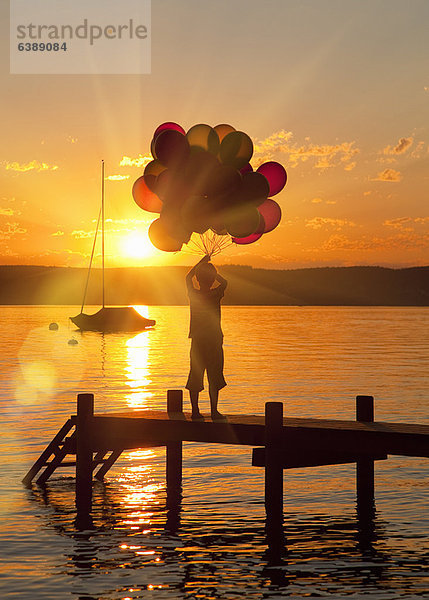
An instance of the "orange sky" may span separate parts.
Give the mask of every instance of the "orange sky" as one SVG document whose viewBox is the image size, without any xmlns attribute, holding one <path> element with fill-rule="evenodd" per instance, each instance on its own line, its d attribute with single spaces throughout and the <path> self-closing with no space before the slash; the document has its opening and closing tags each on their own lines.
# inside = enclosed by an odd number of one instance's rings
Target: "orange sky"
<svg viewBox="0 0 429 600">
<path fill-rule="evenodd" d="M 152 74 L 139 76 L 10 75 L 8 61 L 8 2 L 1 1 L 1 87 L 2 141 L 0 153 L 0 263 L 79 266 L 87 265 L 100 199 L 100 160 L 106 160 L 107 264 L 111 266 L 165 264 L 189 264 L 196 259 L 188 254 L 166 254 L 151 248 L 146 229 L 156 215 L 142 212 L 131 198 L 132 182 L 140 175 L 154 129 L 162 122 L 173 119 L 187 129 L 198 122 L 214 124 L 225 122 L 248 133 L 255 142 L 254 166 L 272 158 L 285 165 L 289 177 L 286 187 L 275 199 L 282 205 L 283 219 L 279 227 L 252 246 L 228 249 L 216 261 L 279 268 L 359 264 L 405 266 L 429 264 L 429 110 L 429 77 L 427 43 L 428 1 L 414 0 L 411 6 L 401 0 L 289 0 L 200 2 L 196 0 L 152 2 Z"/>
</svg>

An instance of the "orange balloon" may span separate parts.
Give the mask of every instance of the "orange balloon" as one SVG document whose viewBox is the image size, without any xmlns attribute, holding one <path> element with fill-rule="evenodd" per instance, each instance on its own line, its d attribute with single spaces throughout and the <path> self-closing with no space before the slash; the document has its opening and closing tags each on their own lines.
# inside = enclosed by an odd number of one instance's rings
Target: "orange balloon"
<svg viewBox="0 0 429 600">
<path fill-rule="evenodd" d="M 132 194 L 135 201 L 138 206 L 144 210 L 149 212 L 160 213 L 163 206 L 162 202 L 159 198 L 148 186 L 143 175 L 134 182 L 132 190 Z"/>
<path fill-rule="evenodd" d="M 228 124 L 219 124 L 214 127 L 214 129 L 217 133 L 219 137 L 220 142 L 222 142 L 223 138 L 228 134 L 236 130 L 235 129 L 235 128 Z"/>
</svg>

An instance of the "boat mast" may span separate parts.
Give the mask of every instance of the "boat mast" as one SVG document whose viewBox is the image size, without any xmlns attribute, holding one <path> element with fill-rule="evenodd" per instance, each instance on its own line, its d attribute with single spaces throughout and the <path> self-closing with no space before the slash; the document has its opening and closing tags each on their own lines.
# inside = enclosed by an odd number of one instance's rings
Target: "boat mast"
<svg viewBox="0 0 429 600">
<path fill-rule="evenodd" d="M 102 307 L 105 308 L 105 258 L 104 237 L 104 207 L 105 203 L 104 198 L 104 160 L 102 160 L 102 183 L 101 187 L 102 203 Z"/>
</svg>

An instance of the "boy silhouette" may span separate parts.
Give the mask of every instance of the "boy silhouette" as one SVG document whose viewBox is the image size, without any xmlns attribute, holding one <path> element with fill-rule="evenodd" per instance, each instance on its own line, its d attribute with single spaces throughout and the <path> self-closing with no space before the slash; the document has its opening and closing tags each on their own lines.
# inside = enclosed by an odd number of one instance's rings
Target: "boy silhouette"
<svg viewBox="0 0 429 600">
<path fill-rule="evenodd" d="M 206 370 L 209 386 L 209 393 L 212 419 L 222 419 L 223 415 L 217 410 L 219 390 L 226 386 L 223 371 L 224 358 L 223 351 L 223 333 L 221 327 L 221 310 L 220 303 L 227 285 L 227 280 L 220 276 L 215 267 L 210 261 L 210 256 L 206 255 L 189 271 L 186 277 L 186 281 L 190 305 L 190 323 L 189 338 L 191 338 L 190 365 L 190 370 L 186 386 L 189 391 L 192 410 L 192 419 L 203 419 L 198 406 L 199 394 L 204 388 L 203 377 Z M 194 287 L 193 279 L 195 275 L 200 288 Z M 212 287 L 216 281 L 219 285 Z"/>
</svg>

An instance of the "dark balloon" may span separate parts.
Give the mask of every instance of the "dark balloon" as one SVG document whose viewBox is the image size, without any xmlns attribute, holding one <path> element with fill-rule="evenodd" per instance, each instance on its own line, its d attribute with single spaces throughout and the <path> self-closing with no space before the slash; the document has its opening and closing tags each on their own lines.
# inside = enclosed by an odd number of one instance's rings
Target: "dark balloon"
<svg viewBox="0 0 429 600">
<path fill-rule="evenodd" d="M 230 125 L 226 124 L 219 124 L 214 127 L 214 129 L 218 135 L 220 142 L 222 142 L 223 138 L 228 134 L 234 131 L 236 131 L 235 128 Z"/>
<path fill-rule="evenodd" d="M 155 138 L 155 150 L 157 159 L 163 164 L 169 167 L 178 167 L 188 157 L 190 150 L 189 144 L 186 136 L 175 130 L 164 130 Z"/>
<path fill-rule="evenodd" d="M 179 125 L 177 123 L 173 122 L 166 122 L 158 126 L 154 133 L 154 139 L 160 133 L 165 130 L 174 130 L 179 132 L 184 135 L 186 134 L 185 130 Z"/>
<path fill-rule="evenodd" d="M 245 175 L 246 173 L 253 172 L 253 167 L 249 164 L 251 163 L 247 163 L 246 165 L 239 170 L 242 175 Z"/>
<path fill-rule="evenodd" d="M 240 169 L 248 163 L 253 153 L 253 143 L 249 136 L 243 132 L 237 131 L 233 131 L 224 137 L 220 146 L 219 153 L 221 162 L 235 167 L 236 169 Z"/>
<path fill-rule="evenodd" d="M 242 238 L 246 237 L 256 232 L 260 224 L 260 214 L 257 208 L 253 207 L 242 207 L 240 208 L 231 210 L 226 213 L 225 224 L 227 230 L 231 237 Z"/>
<path fill-rule="evenodd" d="M 271 199 L 267 199 L 264 203 L 260 205 L 257 209 L 263 218 L 265 223 L 264 233 L 272 231 L 280 222 L 282 214 L 281 209 L 277 202 Z"/>
<path fill-rule="evenodd" d="M 160 217 L 164 225 L 165 231 L 173 238 L 177 241 L 183 243 L 187 243 L 191 236 L 191 230 L 185 228 L 181 216 L 181 207 L 173 203 L 169 204 L 164 204 Z"/>
<path fill-rule="evenodd" d="M 196 149 L 208 151 L 213 154 L 216 155 L 219 149 L 220 142 L 218 134 L 211 126 L 204 124 L 197 124 L 190 128 L 187 133 L 186 136 L 191 147 Z"/>
<path fill-rule="evenodd" d="M 210 152 L 201 150 L 190 155 L 183 167 L 183 176 L 188 184 L 190 190 L 190 194 L 204 195 L 206 194 L 212 180 L 213 173 L 219 165 L 219 163 L 215 157 Z"/>
<path fill-rule="evenodd" d="M 238 190 L 242 184 L 242 178 L 239 172 L 234 167 L 227 165 L 221 165 L 217 162 L 217 167 L 212 171 L 210 183 L 207 189 L 207 194 L 210 196 L 216 196 L 228 193 L 228 194 L 232 194 Z"/>
<path fill-rule="evenodd" d="M 134 182 L 132 190 L 132 194 L 135 201 L 138 206 L 144 210 L 151 212 L 158 213 L 161 211 L 163 204 L 159 198 L 148 186 L 143 175 Z"/>
<path fill-rule="evenodd" d="M 144 170 L 144 178 L 147 185 L 152 191 L 156 193 L 156 184 L 158 175 L 163 172 L 167 168 L 158 160 L 154 160 L 147 164 Z"/>
<path fill-rule="evenodd" d="M 168 228 L 161 217 L 152 222 L 149 228 L 148 233 L 150 239 L 153 245 L 160 250 L 168 252 L 176 252 L 180 250 L 182 246 L 182 243 L 175 239 L 168 233 Z"/>
<path fill-rule="evenodd" d="M 181 211 L 182 220 L 184 228 L 199 233 L 203 233 L 209 229 L 211 221 L 213 218 L 213 211 L 210 203 L 206 197 L 197 195 L 193 195 L 186 199 Z"/>
<path fill-rule="evenodd" d="M 184 178 L 181 173 L 171 169 L 167 169 L 158 176 L 154 190 L 156 193 L 162 200 L 166 204 L 171 204 L 180 207 L 188 196 L 190 195 L 190 186 Z"/>
<path fill-rule="evenodd" d="M 263 233 L 259 232 L 256 232 L 244 238 L 240 238 L 234 237 L 232 238 L 232 242 L 233 242 L 240 245 L 245 245 L 253 243 L 258 240 L 262 237 Z"/>
<path fill-rule="evenodd" d="M 286 171 L 283 166 L 279 163 L 274 161 L 270 161 L 263 164 L 257 169 L 257 172 L 260 173 L 266 177 L 269 183 L 270 189 L 269 195 L 272 196 L 280 192 L 284 187 L 286 183 L 287 179 L 287 175 Z"/>
<path fill-rule="evenodd" d="M 242 202 L 256 206 L 258 206 L 264 202 L 268 198 L 269 192 L 269 184 L 266 178 L 261 174 L 257 172 L 248 172 L 243 177 L 243 183 L 241 193 Z"/>
<path fill-rule="evenodd" d="M 151 153 L 154 159 L 157 159 L 155 148 L 155 139 L 153 138 L 151 142 Z"/>
</svg>

